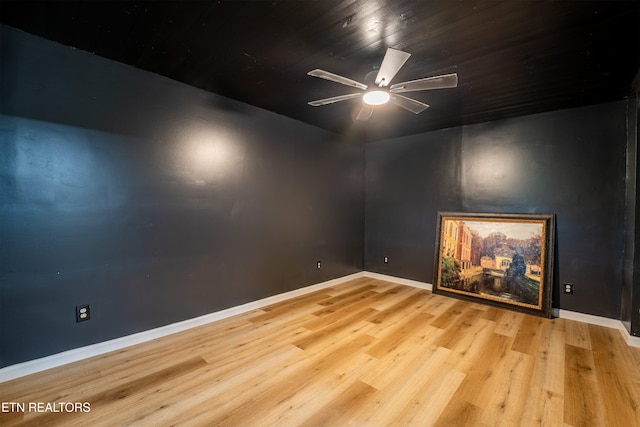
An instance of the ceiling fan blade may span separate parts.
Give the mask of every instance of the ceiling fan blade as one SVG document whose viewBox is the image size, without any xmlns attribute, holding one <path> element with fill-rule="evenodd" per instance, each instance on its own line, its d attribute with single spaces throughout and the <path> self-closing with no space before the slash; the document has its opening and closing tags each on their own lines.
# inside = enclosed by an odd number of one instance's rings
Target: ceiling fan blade
<svg viewBox="0 0 640 427">
<path fill-rule="evenodd" d="M 308 75 L 321 78 L 335 82 L 365 90 L 369 87 L 364 84 L 347 78 L 330 72 L 318 69 L 308 72 Z"/>
<path fill-rule="evenodd" d="M 420 79 L 398 83 L 391 86 L 389 90 L 392 93 L 399 93 L 415 91 L 457 87 L 458 80 L 456 72 L 451 74 L 448 74 Z"/>
<path fill-rule="evenodd" d="M 358 97 L 360 97 L 363 95 L 360 93 L 356 93 L 352 94 L 349 94 L 332 97 L 308 102 L 309 105 L 314 106 L 320 106 L 329 104 Z"/>
<path fill-rule="evenodd" d="M 355 119 L 355 120 L 360 121 L 367 121 L 371 116 L 373 112 L 373 107 L 369 105 L 363 104 L 360 110 Z"/>
<path fill-rule="evenodd" d="M 400 95 L 392 94 L 390 98 L 391 102 L 398 106 L 416 114 L 417 114 L 423 111 L 427 108 L 429 108 L 429 105 L 413 99 Z"/>
<path fill-rule="evenodd" d="M 386 52 L 377 75 L 375 81 L 375 83 L 381 87 L 386 87 L 411 55 L 406 52 L 391 48 L 388 48 Z"/>
</svg>

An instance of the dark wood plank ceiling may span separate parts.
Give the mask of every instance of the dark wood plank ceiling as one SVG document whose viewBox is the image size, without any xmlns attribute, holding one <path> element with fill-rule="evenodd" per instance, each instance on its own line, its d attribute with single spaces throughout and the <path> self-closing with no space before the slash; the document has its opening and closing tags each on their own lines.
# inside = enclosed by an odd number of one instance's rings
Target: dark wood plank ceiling
<svg viewBox="0 0 640 427">
<path fill-rule="evenodd" d="M 3 24 L 142 69 L 336 132 L 346 132 L 353 128 L 363 128 L 371 140 L 413 134 L 442 128 L 622 99 L 630 93 L 632 81 L 639 68 L 640 1 L 432 1 L 276 0 L 272 1 L 46 2 L 0 2 L 0 19 Z M 412 93 L 411 96 L 432 106 L 418 116 L 389 104 L 378 109 L 370 122 L 358 123 L 352 121 L 361 101 L 356 99 L 321 107 L 309 107 L 307 101 L 353 92 L 352 88 L 305 75 L 311 69 L 320 68 L 360 81 L 379 64 L 388 46 L 413 54 L 395 78 L 395 82 L 457 71 L 459 88 Z"/>
</svg>

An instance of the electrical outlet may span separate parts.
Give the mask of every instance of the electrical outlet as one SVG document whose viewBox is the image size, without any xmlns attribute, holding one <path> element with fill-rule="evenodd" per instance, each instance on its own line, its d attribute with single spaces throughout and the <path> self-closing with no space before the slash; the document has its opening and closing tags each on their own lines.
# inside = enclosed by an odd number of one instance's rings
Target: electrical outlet
<svg viewBox="0 0 640 427">
<path fill-rule="evenodd" d="M 91 306 L 89 305 L 84 305 L 80 306 L 76 306 L 76 322 L 81 322 L 90 320 L 90 312 Z"/>
<path fill-rule="evenodd" d="M 383 257 L 383 261 L 386 265 L 389 261 L 389 257 L 388 256 L 385 256 Z"/>
<path fill-rule="evenodd" d="M 321 261 L 317 261 L 317 269 L 321 269 Z"/>
<path fill-rule="evenodd" d="M 563 286 L 563 290 L 564 294 L 568 294 L 573 295 L 574 293 L 574 284 L 572 283 L 564 283 Z"/>
</svg>

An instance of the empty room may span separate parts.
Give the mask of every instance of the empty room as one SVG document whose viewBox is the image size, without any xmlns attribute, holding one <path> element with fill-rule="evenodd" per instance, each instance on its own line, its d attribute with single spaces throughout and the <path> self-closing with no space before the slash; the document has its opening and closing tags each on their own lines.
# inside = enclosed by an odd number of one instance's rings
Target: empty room
<svg viewBox="0 0 640 427">
<path fill-rule="evenodd" d="M 640 224 L 638 147 L 640 108 L 640 1 L 385 0 L 21 1 L 0 1 L 0 426 L 423 426 L 640 426 Z"/>
</svg>

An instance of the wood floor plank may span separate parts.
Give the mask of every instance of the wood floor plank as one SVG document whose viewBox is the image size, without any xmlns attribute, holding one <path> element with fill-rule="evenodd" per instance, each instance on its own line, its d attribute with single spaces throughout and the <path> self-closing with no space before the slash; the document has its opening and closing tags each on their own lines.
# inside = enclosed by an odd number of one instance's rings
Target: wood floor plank
<svg viewBox="0 0 640 427">
<path fill-rule="evenodd" d="M 428 325 L 424 325 L 422 330 L 417 332 L 415 335 L 404 341 L 399 345 L 394 347 L 392 351 L 386 354 L 382 355 L 379 359 L 381 363 L 373 369 L 361 376 L 361 380 L 375 387 L 380 390 L 384 389 L 399 376 L 406 371 L 407 375 L 413 375 L 410 367 L 422 360 L 427 360 L 443 348 L 434 345 L 434 342 L 442 332 L 440 329 L 432 327 Z"/>
<path fill-rule="evenodd" d="M 466 401 L 458 399 L 451 398 L 443 411 L 435 422 L 433 427 L 472 426 L 480 426 L 480 420 L 482 417 L 482 410 L 478 407 Z"/>
<path fill-rule="evenodd" d="M 407 309 L 418 310 L 425 304 L 423 302 L 426 291 L 420 290 L 415 290 L 415 291 L 405 295 L 403 298 L 394 304 L 388 307 L 382 308 L 378 305 L 378 313 L 367 320 L 372 323 L 379 324 L 395 316 L 399 313 L 406 312 Z"/>
<path fill-rule="evenodd" d="M 367 292 L 354 298 L 350 296 L 350 304 L 342 307 L 334 307 L 328 308 L 326 307 L 312 313 L 315 317 L 304 324 L 307 329 L 314 330 L 322 329 L 328 324 L 336 322 L 344 322 L 345 317 L 358 311 L 362 308 L 367 309 L 372 314 L 378 311 L 372 308 L 371 309 L 368 299 L 376 299 L 380 295 L 372 290 Z"/>
<path fill-rule="evenodd" d="M 432 326 L 444 329 L 446 329 L 450 326 L 456 324 L 457 319 L 469 306 L 469 304 L 463 301 L 457 301 L 449 307 L 446 311 L 441 314 L 437 316 L 430 322 Z"/>
<path fill-rule="evenodd" d="M 352 299 L 357 300 L 363 298 L 362 294 L 366 294 L 375 289 L 377 287 L 374 285 L 366 282 L 361 285 L 353 288 L 345 292 L 338 293 L 323 300 L 316 303 L 321 306 L 335 306 L 336 309 L 345 306 L 349 304 Z"/>
<path fill-rule="evenodd" d="M 520 420 L 520 426 L 559 426 L 563 425 L 563 399 L 562 395 L 536 386 L 532 386 L 525 404 L 524 412 L 523 416 Z"/>
<path fill-rule="evenodd" d="M 277 407 L 285 403 L 286 408 L 292 409 L 288 402 L 304 389 L 313 386 L 317 376 L 330 375 L 342 364 L 348 364 L 350 356 L 368 346 L 375 339 L 366 335 L 361 335 L 349 340 L 347 345 L 334 345 L 336 351 L 327 351 L 327 346 L 323 351 L 324 356 L 318 359 L 315 355 L 309 356 L 310 360 L 316 360 L 312 367 L 301 369 L 292 375 L 295 381 L 279 381 L 266 392 L 244 400 L 241 405 L 235 407 L 224 414 L 208 419 L 209 425 L 259 425 L 265 418 L 265 413 L 255 412 L 255 408 L 263 407 L 272 408 Z M 315 398 L 320 398 L 324 394 L 318 394 Z"/>
<path fill-rule="evenodd" d="M 450 298 L 440 295 L 433 295 L 433 293 L 427 302 L 424 309 L 427 313 L 432 314 L 435 318 L 450 310 L 457 303 L 457 299 Z"/>
<path fill-rule="evenodd" d="M 291 300 L 291 302 L 287 304 L 282 303 L 269 306 L 264 308 L 254 316 L 249 318 L 249 321 L 256 324 L 259 323 L 276 318 L 287 316 L 291 316 L 296 314 L 296 310 L 302 307 L 310 307 L 314 310 L 318 309 L 315 304 L 319 305 L 323 302 L 332 298 L 329 294 L 321 292 L 317 292 L 302 297 Z"/>
<path fill-rule="evenodd" d="M 108 412 L 110 407 L 115 403 L 119 403 L 128 400 L 135 399 L 137 395 L 151 393 L 154 388 L 164 382 L 179 381 L 181 376 L 185 374 L 206 366 L 206 362 L 198 356 L 185 363 L 180 363 L 168 368 L 157 371 L 140 378 L 131 381 L 124 385 L 109 389 L 99 391 L 92 395 L 82 397 L 90 402 L 94 410 Z M 82 414 L 77 412 L 46 412 L 42 413 L 32 413 L 25 417 L 25 421 L 24 425 L 40 426 L 45 425 L 70 425 L 76 422 L 80 422 Z"/>
<path fill-rule="evenodd" d="M 368 303 L 373 297 L 379 294 L 368 287 L 361 289 L 357 289 L 344 295 L 341 295 L 337 297 L 333 297 L 328 300 L 322 301 L 326 304 L 317 304 L 321 307 L 317 310 L 312 313 L 319 317 L 334 314 L 343 310 L 344 309 L 349 309 L 354 302 L 365 301 Z"/>
<path fill-rule="evenodd" d="M 328 403 L 323 406 L 314 412 L 312 416 L 302 421 L 299 425 L 313 427 L 327 426 L 331 427 L 335 426 L 346 425 L 350 422 L 350 414 L 356 409 L 369 404 L 369 402 L 378 391 L 369 385 L 360 381 L 356 381 Z"/>
<path fill-rule="evenodd" d="M 389 287 L 397 286 L 397 284 L 393 284 L 388 282 L 383 282 L 367 277 L 361 277 L 344 282 L 338 285 L 326 288 L 322 291 L 325 292 L 332 296 L 336 296 L 350 292 L 351 290 L 360 288 L 369 285 L 367 284 L 375 283 L 376 290 L 380 291 L 385 290 Z"/>
<path fill-rule="evenodd" d="M 286 372 L 295 370 L 309 362 L 303 352 L 295 346 L 286 346 L 257 360 L 250 366 L 221 374 L 217 372 L 214 366 L 197 377 L 193 377 L 189 382 L 185 381 L 170 388 L 156 391 L 161 399 L 156 400 L 157 396 L 144 403 L 145 407 L 142 411 L 136 405 L 132 405 L 133 413 L 118 413 L 112 417 L 116 425 L 132 424 L 151 425 L 175 425 L 183 423 L 196 424 L 198 420 L 206 420 L 213 416 L 224 414 L 255 396 L 259 396 L 278 382 L 271 372 L 278 371 Z M 192 397 L 186 400 L 179 397 L 187 391 Z"/>
<path fill-rule="evenodd" d="M 398 415 L 393 421 L 392 425 L 402 426 L 417 425 L 427 427 L 435 425 L 441 415 L 465 377 L 463 373 L 455 370 L 445 368 L 429 376 L 429 380 L 421 387 L 405 405 Z"/>
<path fill-rule="evenodd" d="M 495 366 L 502 366 L 512 343 L 512 339 L 503 335 L 492 333 L 486 340 L 483 357 L 478 359 L 472 368 L 467 372 L 467 376 L 455 394 L 454 399 L 458 401 L 473 403 L 476 397 L 485 393 L 486 384 L 496 376 L 500 376 L 503 373 Z"/>
<path fill-rule="evenodd" d="M 413 335 L 425 325 L 428 325 L 428 322 L 432 316 L 430 314 L 418 312 L 411 316 L 404 322 L 389 330 L 387 334 L 382 337 L 379 335 L 374 335 L 379 338 L 378 342 L 367 351 L 367 354 L 377 358 L 381 358 L 395 350 L 404 342 L 406 342 L 409 335 Z"/>
<path fill-rule="evenodd" d="M 291 345 L 295 341 L 300 339 L 309 334 L 309 331 L 303 328 L 291 328 L 287 327 L 272 336 L 257 338 L 251 342 L 245 342 L 229 347 L 216 349 L 215 351 L 202 353 L 202 357 L 212 366 L 215 366 L 216 373 L 221 374 L 233 371 L 247 365 L 251 366 L 263 357 L 267 357 L 271 354 L 278 351 L 282 348 Z"/>
<path fill-rule="evenodd" d="M 617 330 L 561 319 L 545 319 L 438 295 L 423 290 L 369 278 L 360 278 L 169 336 L 0 384 L 0 402 L 89 402 L 92 411 L 75 413 L 0 411 L 0 426 L 109 426 L 117 425 L 154 426 L 177 425 L 202 426 L 395 426 L 608 426 L 640 427 L 640 349 L 629 347 Z"/>
<path fill-rule="evenodd" d="M 565 351 L 564 422 L 574 427 L 604 425 L 604 407 L 602 403 L 592 352 L 587 349 L 569 344 L 565 344 Z"/>
<path fill-rule="evenodd" d="M 602 402 L 606 409 L 603 414 L 607 425 L 623 425 L 631 420 L 640 424 L 640 395 L 638 391 L 638 373 L 640 368 L 624 358 L 619 343 L 619 331 L 589 325 L 589 332 L 592 345 L 595 373 L 598 382 L 606 393 L 602 393 Z"/>
<path fill-rule="evenodd" d="M 433 377 L 431 373 L 435 367 L 442 367 L 438 371 L 448 369 L 444 363 L 450 351 L 441 347 L 436 347 L 434 352 L 423 357 L 413 357 L 411 361 L 406 363 L 402 371 L 397 371 L 399 375 L 390 375 L 387 371 L 387 378 L 384 382 L 384 387 L 380 386 L 381 382 L 377 380 L 375 388 L 380 391 L 367 407 L 352 412 L 351 422 L 356 425 L 378 425 L 383 426 L 394 425 L 395 420 L 400 418 L 407 404 L 418 395 L 420 391 Z"/>
<path fill-rule="evenodd" d="M 340 336 L 340 332 L 343 332 L 352 334 L 360 330 L 367 318 L 378 310 L 366 307 L 358 311 L 346 316 L 334 322 L 323 328 L 317 329 L 312 333 L 294 342 L 294 345 L 304 350 L 324 345 L 331 340 L 335 340 L 336 336 Z M 368 323 L 367 327 L 372 327 Z"/>
<path fill-rule="evenodd" d="M 565 366 L 564 362 L 565 358 L 565 333 L 555 329 L 548 324 L 541 327 L 540 340 L 535 357 L 535 364 L 532 382 L 541 389 L 563 396 L 564 390 Z"/>
<path fill-rule="evenodd" d="M 503 315 L 496 323 L 495 333 L 512 337 L 516 336 L 524 319 L 524 315 L 521 313 L 510 311 L 504 311 Z"/>
<path fill-rule="evenodd" d="M 580 322 L 565 321 L 566 344 L 587 349 L 591 349 L 591 344 L 588 325 Z"/>
<path fill-rule="evenodd" d="M 422 290 L 401 285 L 397 285 L 393 287 L 388 289 L 381 293 L 381 298 L 372 305 L 372 307 L 379 311 L 387 310 L 411 294 L 415 294 Z"/>
<path fill-rule="evenodd" d="M 419 314 L 424 322 L 429 322 L 433 316 L 425 311 L 426 302 L 424 296 L 417 294 L 413 298 L 409 298 L 409 304 L 401 310 L 391 308 L 377 313 L 366 320 L 371 322 L 374 326 L 369 333 L 381 339 L 387 337 L 391 333 L 399 328 L 413 317 Z"/>
<path fill-rule="evenodd" d="M 464 329 L 457 329 L 456 335 L 459 338 L 454 342 L 447 340 L 447 345 L 452 351 L 451 355 L 447 362 L 452 368 L 465 373 L 469 373 L 483 368 L 477 368 L 482 365 L 481 360 L 487 357 L 487 347 L 491 339 L 495 334 L 492 332 L 495 326 L 494 322 L 486 320 L 482 318 L 478 318 L 468 327 Z M 443 341 L 440 338 L 438 342 Z M 464 331 L 463 335 L 460 331 Z"/>
<path fill-rule="evenodd" d="M 488 307 L 484 312 L 482 315 L 483 319 L 490 320 L 495 322 L 499 321 L 502 316 L 505 312 L 505 311 L 500 309 L 496 307 Z"/>
<path fill-rule="evenodd" d="M 500 371 L 498 375 L 494 375 L 486 384 L 482 391 L 472 402 L 483 409 L 481 422 L 487 424 L 503 425 L 508 426 L 517 425 L 519 421 L 523 417 L 526 400 L 525 396 L 529 393 L 533 368 L 533 357 L 516 351 L 509 350 L 502 362 L 496 369 Z"/>
<path fill-rule="evenodd" d="M 512 350 L 521 352 L 525 354 L 532 355 L 536 354 L 539 343 L 541 326 L 546 319 L 529 315 L 524 315 L 512 346 Z"/>
<path fill-rule="evenodd" d="M 462 311 L 462 313 L 455 319 L 454 324 L 450 325 L 445 332 L 440 338 L 437 343 L 437 345 L 450 349 L 454 347 L 472 326 L 476 324 L 481 317 L 481 311 L 473 308 L 468 307 Z M 434 323 L 440 324 L 439 322 L 435 321 Z"/>
<path fill-rule="evenodd" d="M 316 376 L 317 380 L 302 388 L 288 399 L 282 400 L 274 410 L 266 413 L 260 422 L 269 425 L 309 425 L 312 421 L 318 423 L 329 423 L 344 415 L 348 416 L 355 407 L 362 404 L 367 404 L 371 393 L 375 391 L 373 387 L 366 385 L 359 380 L 360 375 L 378 365 L 379 361 L 369 356 L 356 352 L 349 355 L 349 361 L 332 366 L 332 373 L 328 375 Z M 343 410 L 346 412 L 330 414 L 325 411 L 338 412 Z M 360 395 L 353 394 L 360 391 Z"/>
</svg>

